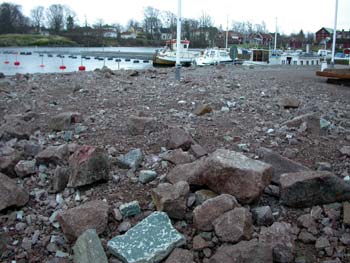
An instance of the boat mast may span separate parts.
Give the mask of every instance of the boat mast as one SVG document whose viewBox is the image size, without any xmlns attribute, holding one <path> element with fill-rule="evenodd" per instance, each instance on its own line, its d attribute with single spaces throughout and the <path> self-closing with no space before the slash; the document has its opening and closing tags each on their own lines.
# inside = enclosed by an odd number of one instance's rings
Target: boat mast
<svg viewBox="0 0 350 263">
<path fill-rule="evenodd" d="M 274 50 L 276 54 L 277 44 L 277 17 L 274 19 L 276 19 L 275 32 L 274 46 Z"/>
<path fill-rule="evenodd" d="M 227 20 L 226 33 L 226 43 L 225 46 L 227 50 L 228 47 L 228 14 L 227 16 Z"/>
<path fill-rule="evenodd" d="M 333 39 L 332 52 L 331 67 L 334 67 L 335 48 L 336 43 L 337 27 L 337 21 L 338 5 L 338 0 L 336 0 L 335 13 L 334 27 L 333 34 Z"/>
<path fill-rule="evenodd" d="M 180 54 L 181 36 L 181 0 L 178 0 L 178 5 L 177 24 L 177 31 L 176 50 L 176 56 L 175 75 L 175 79 L 178 81 L 180 81 L 180 70 L 181 66 L 180 61 Z"/>
</svg>

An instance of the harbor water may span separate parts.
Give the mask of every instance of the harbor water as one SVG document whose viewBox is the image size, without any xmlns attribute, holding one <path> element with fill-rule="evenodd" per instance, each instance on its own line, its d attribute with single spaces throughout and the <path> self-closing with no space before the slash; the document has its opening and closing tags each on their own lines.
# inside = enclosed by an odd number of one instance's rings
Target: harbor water
<svg viewBox="0 0 350 263">
<path fill-rule="evenodd" d="M 0 71 L 6 75 L 13 75 L 17 73 L 25 74 L 26 73 L 41 73 L 70 72 L 79 71 L 79 66 L 84 66 L 86 71 L 90 71 L 107 66 L 113 70 L 126 69 L 144 69 L 152 67 L 152 63 L 151 58 L 157 48 L 131 47 L 114 47 L 96 48 L 92 47 L 88 48 L 54 48 L 42 47 L 38 48 L 28 47 L 12 48 L 0 48 Z"/>
</svg>

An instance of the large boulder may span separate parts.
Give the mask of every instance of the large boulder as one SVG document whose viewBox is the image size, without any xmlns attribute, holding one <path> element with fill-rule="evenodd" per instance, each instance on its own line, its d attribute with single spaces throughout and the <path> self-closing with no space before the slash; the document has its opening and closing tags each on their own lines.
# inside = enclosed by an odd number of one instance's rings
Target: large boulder
<svg viewBox="0 0 350 263">
<path fill-rule="evenodd" d="M 95 229 L 88 229 L 81 235 L 79 237 L 73 247 L 74 255 L 74 263 L 109 263 L 100 240 L 97 234 Z"/>
<path fill-rule="evenodd" d="M 158 211 L 163 211 L 167 213 L 170 218 L 179 219 L 183 219 L 185 215 L 187 207 L 187 198 L 190 190 L 188 182 L 181 181 L 173 185 L 168 183 L 163 183 L 159 184 L 156 188 L 152 189 L 151 196 L 152 194 L 152 199 Z"/>
<path fill-rule="evenodd" d="M 287 173 L 291 173 L 305 171 L 310 171 L 310 169 L 296 162 L 286 158 L 271 150 L 267 148 L 262 147 L 257 150 L 257 153 L 261 160 L 262 161 L 271 165 L 272 165 L 274 171 L 273 173 L 272 182 L 276 184 L 279 184 L 279 182 L 281 174 Z"/>
<path fill-rule="evenodd" d="M 65 130 L 70 128 L 72 124 L 76 123 L 81 122 L 82 118 L 80 114 L 81 113 L 73 112 L 62 112 L 64 113 L 60 113 L 51 118 L 49 122 L 49 128 L 54 131 L 60 131 Z"/>
<path fill-rule="evenodd" d="M 99 181 L 104 180 L 108 180 L 109 167 L 108 160 L 108 156 L 103 149 L 91 146 L 84 145 L 79 148 L 75 153 L 70 156 L 69 161 L 70 174 L 69 178 L 68 187 L 78 187 L 90 184 Z"/>
<path fill-rule="evenodd" d="M 57 217 L 57 219 L 64 233 L 68 240 L 73 241 L 77 238 L 84 232 L 89 229 L 96 229 L 97 234 L 102 233 L 105 229 L 107 225 L 108 219 L 108 211 L 109 207 L 107 203 L 103 201 L 91 201 L 76 207 L 67 210 L 60 213 Z"/>
<path fill-rule="evenodd" d="M 107 243 L 108 248 L 113 255 L 125 262 L 143 262 L 147 263 L 160 262 L 169 255 L 174 248 L 185 244 L 185 238 L 173 227 L 169 218 L 165 212 L 154 212 L 128 231 L 123 235 L 116 236 Z"/>
<path fill-rule="evenodd" d="M 222 195 L 206 200 L 204 203 L 196 207 L 193 212 L 193 219 L 195 227 L 199 230 L 204 231 L 209 231 L 213 230 L 213 222 L 219 217 L 226 212 L 240 206 L 237 201 L 233 196 L 226 194 L 222 194 Z"/>
<path fill-rule="evenodd" d="M 224 242 L 236 243 L 242 240 L 250 240 L 252 236 L 253 230 L 252 216 L 248 209 L 243 207 L 239 207 L 229 211 L 225 213 L 215 220 L 213 223 L 216 234 L 221 241 Z"/>
<path fill-rule="evenodd" d="M 210 258 L 209 263 L 252 263 L 273 262 L 273 251 L 271 247 L 267 244 L 259 242 L 256 240 L 252 240 L 248 241 L 242 241 L 235 245 L 229 245 L 225 244 L 219 247 L 214 255 Z"/>
<path fill-rule="evenodd" d="M 284 205 L 295 207 L 311 207 L 311 206 L 350 200 L 350 183 L 346 182 L 329 172 L 315 171 L 309 172 L 289 173 L 281 175 L 280 182 L 280 194 L 281 192 L 280 200 Z"/>
<path fill-rule="evenodd" d="M 56 146 L 49 146 L 44 150 L 38 153 L 35 158 L 38 165 L 43 164 L 47 164 L 45 165 L 52 163 L 56 165 L 63 164 L 66 162 L 69 156 L 69 149 L 67 144 L 62 144 L 64 145 Z"/>
<path fill-rule="evenodd" d="M 16 177 L 15 167 L 17 163 L 21 160 L 21 153 L 18 151 L 12 148 L 7 146 L 2 146 L 4 147 L 0 147 L 0 172 L 2 172 L 11 177 Z"/>
<path fill-rule="evenodd" d="M 240 203 L 250 203 L 258 199 L 266 186 L 270 184 L 272 176 L 273 170 L 272 166 L 263 162 L 254 160 L 247 157 L 240 153 L 224 149 L 219 149 L 207 157 L 202 158 L 194 162 L 176 166 L 167 176 L 167 178 L 170 182 L 175 183 L 179 181 L 187 181 L 189 184 L 206 186 L 215 192 L 220 193 L 226 193 L 235 196 Z"/>
<path fill-rule="evenodd" d="M 26 204 L 29 200 L 29 194 L 23 189 L 17 185 L 15 180 L 12 179 L 1 173 L 0 174 L 0 211 L 11 206 L 22 206 Z"/>
</svg>

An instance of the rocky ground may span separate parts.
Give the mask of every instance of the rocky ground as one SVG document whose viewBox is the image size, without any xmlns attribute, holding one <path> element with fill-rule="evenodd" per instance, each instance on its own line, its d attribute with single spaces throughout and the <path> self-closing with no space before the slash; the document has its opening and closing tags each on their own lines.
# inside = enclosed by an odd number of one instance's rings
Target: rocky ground
<svg viewBox="0 0 350 263">
<path fill-rule="evenodd" d="M 1 76 L 0 82 L 0 262 L 121 262 L 136 262 L 124 255 L 128 241 L 123 239 L 130 235 L 138 242 L 144 238 L 140 248 L 148 249 L 157 242 L 155 231 L 164 234 L 163 248 L 156 248 L 144 262 L 300 262 L 350 262 L 350 88 L 326 84 L 325 79 L 315 76 L 316 67 L 248 67 L 220 65 L 216 67 L 182 69 L 182 80 L 175 82 L 173 69 L 155 69 L 143 71 L 113 71 L 106 69 L 89 72 L 60 74 Z M 166 213 L 154 213 L 157 209 Z M 156 225 L 162 229 L 152 229 Z"/>
</svg>

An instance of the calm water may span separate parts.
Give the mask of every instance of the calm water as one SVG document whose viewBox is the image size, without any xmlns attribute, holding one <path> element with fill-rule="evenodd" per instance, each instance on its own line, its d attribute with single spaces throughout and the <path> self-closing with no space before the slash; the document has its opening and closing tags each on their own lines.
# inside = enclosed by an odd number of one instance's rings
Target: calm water
<svg viewBox="0 0 350 263">
<path fill-rule="evenodd" d="M 146 60 L 133 59 L 132 53 L 155 53 L 156 48 L 121 47 L 89 48 L 54 48 L 42 47 L 38 48 L 28 47 L 22 47 L 20 48 L 0 48 L 0 71 L 6 75 L 13 75 L 17 73 L 39 73 L 68 72 L 78 71 L 79 66 L 84 65 L 87 71 L 93 70 L 97 68 L 102 68 L 104 65 L 114 70 L 123 69 L 143 69 L 152 67 L 152 61 Z M 117 51 L 130 53 L 130 61 L 126 61 L 122 58 L 120 62 L 114 61 L 117 59 L 109 60 L 107 57 L 102 60 L 97 60 L 92 56 L 88 59 L 83 58 L 80 56 L 75 56 L 78 58 L 70 58 L 67 56 L 83 52 L 119 52 Z M 32 52 L 32 55 L 21 55 L 20 52 Z M 64 58 L 57 57 L 57 54 L 63 54 Z M 14 64 L 16 60 L 21 64 L 17 66 Z M 65 66 L 65 70 L 60 69 L 61 64 Z M 52 58 L 47 55 L 52 53 Z M 10 63 L 5 64 L 5 60 Z"/>
</svg>

